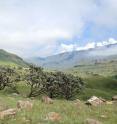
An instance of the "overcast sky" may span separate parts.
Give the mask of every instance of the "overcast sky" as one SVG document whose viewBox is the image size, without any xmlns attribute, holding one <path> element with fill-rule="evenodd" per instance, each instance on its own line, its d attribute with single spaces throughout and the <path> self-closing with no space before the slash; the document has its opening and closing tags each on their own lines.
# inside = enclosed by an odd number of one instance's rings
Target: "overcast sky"
<svg viewBox="0 0 117 124">
<path fill-rule="evenodd" d="M 43 57 L 55 54 L 62 52 L 76 50 L 91 48 L 95 46 L 95 42 L 99 46 L 110 43 L 116 43 L 117 37 L 117 0 L 0 0 L 0 49 L 4 49 L 11 52 L 15 53 L 22 57 L 29 57 L 38 56 Z"/>
</svg>

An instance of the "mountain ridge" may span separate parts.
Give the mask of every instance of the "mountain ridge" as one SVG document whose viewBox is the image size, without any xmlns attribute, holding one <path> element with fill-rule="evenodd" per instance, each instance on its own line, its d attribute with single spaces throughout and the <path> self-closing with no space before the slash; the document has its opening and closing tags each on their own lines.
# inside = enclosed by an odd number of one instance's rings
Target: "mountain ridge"
<svg viewBox="0 0 117 124">
<path fill-rule="evenodd" d="M 65 69 L 73 67 L 76 65 L 85 64 L 90 64 L 94 63 L 98 61 L 100 62 L 107 61 L 117 60 L 117 44 L 111 44 L 107 45 L 99 47 L 91 48 L 87 50 L 74 51 L 70 52 L 61 53 L 56 55 L 45 57 L 47 58 L 41 58 L 37 57 L 29 60 L 31 61 L 31 62 L 37 65 L 38 65 L 51 69 L 49 68 L 56 69 Z"/>
<path fill-rule="evenodd" d="M 10 65 L 8 64 L 13 65 L 26 66 L 27 66 L 27 63 L 20 57 L 15 54 L 11 53 L 8 52 L 2 49 L 0 49 L 0 61 L 1 65 Z"/>
</svg>

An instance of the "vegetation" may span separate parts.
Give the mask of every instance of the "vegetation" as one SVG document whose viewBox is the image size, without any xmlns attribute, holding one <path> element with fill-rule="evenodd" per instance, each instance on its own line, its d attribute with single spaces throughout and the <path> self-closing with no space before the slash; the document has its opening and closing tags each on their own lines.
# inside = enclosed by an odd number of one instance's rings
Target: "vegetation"
<svg viewBox="0 0 117 124">
<path fill-rule="evenodd" d="M 58 97 L 64 98 L 68 100 L 74 98 L 79 92 L 83 87 L 84 85 L 84 83 L 81 78 L 80 78 L 76 76 L 70 75 L 72 74 L 68 74 L 61 72 L 53 72 L 55 73 L 51 73 L 47 75 L 47 82 L 45 91 L 48 91 L 46 92 L 50 94 L 48 94 L 51 98 Z"/>
<path fill-rule="evenodd" d="M 45 70 L 42 68 L 31 65 L 26 68 L 24 66 L 6 66 L 5 67 L 3 63 L 0 69 L 0 111 L 5 110 L 9 108 L 15 108 L 18 100 L 26 100 L 28 96 L 28 98 L 34 105 L 32 110 L 28 111 L 25 110 L 18 112 L 16 116 L 12 118 L 9 117 L 2 120 L 0 120 L 0 124 L 18 124 L 16 123 L 23 124 L 56 124 L 54 123 L 61 124 L 82 124 L 88 118 L 96 119 L 100 121 L 104 124 L 115 124 L 117 121 L 116 117 L 117 113 L 116 104 L 110 105 L 104 105 L 96 107 L 89 107 L 84 104 L 84 99 L 85 101 L 93 95 L 104 98 L 111 101 L 112 96 L 117 94 L 117 87 L 116 70 L 111 74 L 111 67 L 115 67 L 110 65 L 107 71 L 104 64 L 102 67 L 102 73 L 99 64 L 95 66 L 88 68 L 83 67 L 84 70 L 76 66 L 75 69 L 65 71 L 67 72 L 49 71 Z M 61 114 L 62 118 L 59 122 L 45 121 L 45 116 L 50 112 L 56 112 Z M 42 95 L 46 95 L 54 99 L 54 103 L 49 105 L 41 102 L 40 97 Z M 81 100 L 81 104 L 75 104 L 75 101 L 72 100 L 77 98 Z M 25 121 L 27 118 L 28 122 Z M 11 93 L 18 93 L 14 94 Z M 104 70 L 104 75 L 103 73 Z M 9 65 L 9 61 L 8 64 Z"/>
<path fill-rule="evenodd" d="M 0 65 L 3 66 L 9 66 L 9 65 L 13 67 L 13 66 L 18 67 L 16 66 L 28 67 L 28 65 L 23 59 L 18 56 L 14 54 L 9 53 L 1 49 L 0 50 Z"/>
<path fill-rule="evenodd" d="M 25 70 L 25 75 L 23 78 L 20 71 L 20 73 L 17 73 L 18 71 L 14 69 L 7 68 L 3 68 L 1 69 L 0 82 L 0 88 L 2 91 L 5 87 L 9 87 L 12 88 L 16 93 L 20 93 L 19 92 L 17 88 L 17 82 L 24 82 L 24 86 L 26 84 L 26 82 L 30 89 L 30 91 L 28 95 L 28 97 L 35 97 L 40 95 L 45 94 L 52 98 L 63 98 L 68 100 L 71 99 L 75 98 L 77 95 L 82 89 L 84 85 L 84 83 L 81 78 L 74 76 L 70 74 L 66 74 L 62 72 L 45 72 L 41 67 L 37 67 L 33 65 L 30 65 L 29 69 L 27 68 L 26 72 Z"/>
<path fill-rule="evenodd" d="M 30 86 L 30 92 L 28 96 L 30 97 L 34 97 L 40 95 L 43 91 L 44 93 L 44 86 L 46 82 L 46 74 L 44 73 L 42 68 L 41 67 L 37 67 L 32 65 L 30 65 L 29 72 L 26 76 L 28 86 L 29 84 Z"/>
<path fill-rule="evenodd" d="M 45 94 L 47 95 L 51 98 L 58 98 L 56 97 L 64 98 L 68 100 L 75 97 L 83 87 L 84 83 L 81 78 L 76 77 L 70 74 L 66 74 L 61 72 L 44 72 L 42 68 L 40 67 L 38 67 L 31 65 L 29 71 L 28 78 L 27 83 L 28 81 L 28 85 L 30 85 L 30 90 L 31 88 L 29 95 L 29 97 L 32 97 L 37 96 L 41 94 Z"/>
<path fill-rule="evenodd" d="M 89 107 L 84 104 L 83 103 L 79 105 L 75 105 L 74 102 L 75 101 L 58 100 L 54 100 L 54 104 L 50 104 L 50 105 L 42 103 L 40 99 L 39 100 L 38 98 L 33 100 L 34 105 L 32 110 L 28 111 L 23 110 L 23 111 L 18 112 L 15 117 L 11 118 L 5 118 L 4 120 L 0 120 L 0 124 L 83 124 L 84 121 L 88 118 L 90 118 L 98 120 L 102 122 L 102 124 L 116 124 L 117 120 L 117 113 L 116 104 L 110 105 L 104 105 L 96 107 Z M 8 94 L 4 95 L 4 91 L 0 92 L 0 105 L 3 107 L 12 108 L 16 107 L 17 101 L 20 100 L 26 100 L 26 98 L 22 98 L 21 96 L 12 96 L 12 94 Z M 60 113 L 60 114 L 62 117 L 62 119 L 58 122 L 45 121 L 45 119 L 46 115 L 50 112 L 55 112 Z M 28 120 L 30 121 L 28 122 L 26 122 L 25 119 Z M 105 115 L 105 117 L 102 117 L 102 115 Z"/>
<path fill-rule="evenodd" d="M 17 74 L 14 69 L 2 67 L 0 70 L 0 90 L 2 90 L 6 88 L 7 87 L 11 88 L 14 92 L 19 93 L 17 89 L 16 88 L 16 84 L 19 80 L 20 82 L 20 75 Z"/>
</svg>

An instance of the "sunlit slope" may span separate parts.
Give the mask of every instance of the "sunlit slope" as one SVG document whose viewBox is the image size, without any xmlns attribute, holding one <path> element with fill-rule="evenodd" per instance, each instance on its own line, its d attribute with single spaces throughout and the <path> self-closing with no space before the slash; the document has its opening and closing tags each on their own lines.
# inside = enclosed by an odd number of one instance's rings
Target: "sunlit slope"
<svg viewBox="0 0 117 124">
<path fill-rule="evenodd" d="M 17 66 L 22 66 L 26 67 L 27 65 L 27 64 L 23 59 L 18 56 L 14 54 L 9 53 L 1 49 L 0 50 L 0 65 L 4 65 Z"/>
</svg>

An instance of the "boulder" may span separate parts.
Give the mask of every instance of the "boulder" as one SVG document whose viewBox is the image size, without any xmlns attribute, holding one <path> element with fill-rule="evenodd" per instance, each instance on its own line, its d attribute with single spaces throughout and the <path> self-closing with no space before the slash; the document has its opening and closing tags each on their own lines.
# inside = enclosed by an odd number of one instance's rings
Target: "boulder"
<svg viewBox="0 0 117 124">
<path fill-rule="evenodd" d="M 44 102 L 46 104 L 53 104 L 53 100 L 47 96 L 43 96 L 42 98 L 42 102 Z"/>
<path fill-rule="evenodd" d="M 113 103 L 113 101 L 106 101 L 106 105 L 112 105 Z"/>
<path fill-rule="evenodd" d="M 33 103 L 29 101 L 25 101 L 19 100 L 17 103 L 17 108 L 19 109 L 21 109 L 24 110 L 22 109 L 31 110 L 33 106 Z"/>
<path fill-rule="evenodd" d="M 103 124 L 97 120 L 93 119 L 87 119 L 84 124 Z"/>
<path fill-rule="evenodd" d="M 12 109 L 8 109 L 0 112 L 0 119 L 4 119 L 5 117 L 14 116 L 16 115 L 17 111 L 17 109 L 15 108 L 10 108 Z"/>
<path fill-rule="evenodd" d="M 112 97 L 113 102 L 114 101 L 117 101 L 117 95 L 116 95 Z"/>
<path fill-rule="evenodd" d="M 101 99 L 103 98 L 99 98 L 95 96 L 92 96 L 91 98 L 87 100 L 86 104 L 88 105 L 97 106 L 103 104 L 105 101 Z"/>
<path fill-rule="evenodd" d="M 53 112 L 49 112 L 51 113 L 48 113 L 45 120 L 50 121 L 60 121 L 62 117 L 61 116 L 59 113 Z"/>
</svg>

